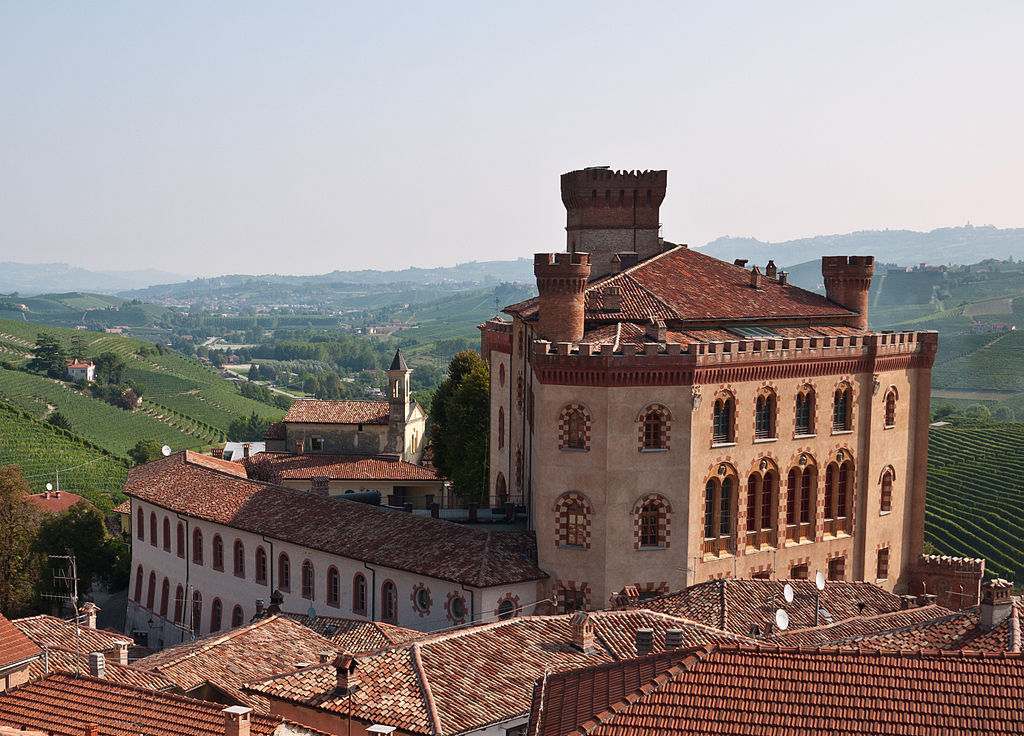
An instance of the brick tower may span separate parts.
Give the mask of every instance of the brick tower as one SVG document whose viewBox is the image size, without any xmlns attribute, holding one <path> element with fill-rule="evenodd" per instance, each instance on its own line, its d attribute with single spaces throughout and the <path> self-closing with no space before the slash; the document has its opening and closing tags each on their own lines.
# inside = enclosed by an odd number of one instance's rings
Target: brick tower
<svg viewBox="0 0 1024 736">
<path fill-rule="evenodd" d="M 615 253 L 635 253 L 638 261 L 659 253 L 662 247 L 659 237 L 660 219 L 659 208 L 666 195 L 667 170 L 639 171 L 613 171 L 604 166 L 564 173 L 561 177 L 561 196 L 566 210 L 567 252 L 586 252 L 592 255 L 593 277 L 609 274 L 613 267 Z"/>
<path fill-rule="evenodd" d="M 866 330 L 868 326 L 868 303 L 869 290 L 874 269 L 874 256 L 823 256 L 822 261 L 822 273 L 828 299 L 849 309 L 859 312 L 859 316 L 851 318 L 849 324 Z"/>
<path fill-rule="evenodd" d="M 552 342 L 576 342 L 583 336 L 585 299 L 584 293 L 591 271 L 591 257 L 589 253 L 573 252 L 574 253 L 536 254 L 534 268 L 539 294 L 539 319 L 538 332 L 543 338 Z"/>
<path fill-rule="evenodd" d="M 399 455 L 406 460 L 406 427 L 411 397 L 410 392 L 410 376 L 412 371 L 408 366 L 399 349 L 395 354 L 393 361 L 387 372 L 388 382 L 389 422 L 385 452 Z"/>
</svg>

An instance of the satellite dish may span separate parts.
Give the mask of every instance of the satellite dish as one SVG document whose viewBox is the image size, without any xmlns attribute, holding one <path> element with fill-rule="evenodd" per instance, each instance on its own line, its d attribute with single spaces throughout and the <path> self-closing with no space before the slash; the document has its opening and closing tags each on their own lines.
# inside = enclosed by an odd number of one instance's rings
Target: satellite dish
<svg viewBox="0 0 1024 736">
<path fill-rule="evenodd" d="M 826 578 L 822 572 L 818 571 L 815 578 L 815 586 L 818 591 L 824 591 L 826 584 Z"/>
<path fill-rule="evenodd" d="M 788 603 L 792 603 L 794 599 L 794 590 L 792 584 L 786 583 L 783 589 L 783 596 L 787 604 Z"/>
<path fill-rule="evenodd" d="M 47 491 L 51 491 L 53 490 L 53 486 L 51 483 L 47 483 L 45 487 Z"/>
<path fill-rule="evenodd" d="M 171 455 L 171 450 L 170 446 L 166 444 L 162 446 L 161 451 L 164 457 Z"/>
<path fill-rule="evenodd" d="M 308 608 L 307 612 L 307 616 L 311 619 L 315 619 L 317 615 L 315 608 L 311 606 L 311 607 Z"/>
<path fill-rule="evenodd" d="M 786 630 L 789 625 L 789 617 L 787 611 L 781 608 L 776 610 L 775 615 L 775 625 L 778 630 Z"/>
</svg>

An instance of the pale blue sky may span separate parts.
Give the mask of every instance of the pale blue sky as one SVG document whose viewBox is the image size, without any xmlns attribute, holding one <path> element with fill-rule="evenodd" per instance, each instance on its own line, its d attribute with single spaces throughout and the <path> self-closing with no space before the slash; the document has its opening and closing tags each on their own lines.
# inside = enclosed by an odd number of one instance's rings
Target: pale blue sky
<svg viewBox="0 0 1024 736">
<path fill-rule="evenodd" d="M 669 193 L 661 213 L 666 238 L 698 246 L 723 234 L 773 240 L 874 228 L 928 229 L 965 223 L 1024 226 L 1024 3 L 711 3 L 466 3 L 56 2 L 1 0 L 0 22 L 0 261 L 63 261 L 92 268 L 153 267 L 186 274 L 237 272 L 319 273 L 338 268 L 428 266 L 517 257 L 564 248 L 564 213 L 557 190 L 559 173 L 590 165 L 669 169 Z"/>
</svg>

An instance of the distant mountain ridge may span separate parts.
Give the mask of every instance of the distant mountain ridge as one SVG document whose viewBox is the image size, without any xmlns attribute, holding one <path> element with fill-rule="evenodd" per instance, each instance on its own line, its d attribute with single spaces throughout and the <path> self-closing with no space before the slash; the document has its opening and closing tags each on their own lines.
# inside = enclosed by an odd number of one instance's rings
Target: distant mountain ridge
<svg viewBox="0 0 1024 736">
<path fill-rule="evenodd" d="M 782 268 L 819 259 L 823 255 L 874 255 L 881 260 L 900 265 L 916 265 L 923 262 L 931 264 L 969 264 L 992 258 L 1003 260 L 1024 258 L 1024 228 L 1001 229 L 989 225 L 976 227 L 969 224 L 963 227 L 941 228 L 925 233 L 907 230 L 861 231 L 847 234 L 829 235 L 772 243 L 751 238 L 721 237 L 699 248 L 701 252 L 729 261 L 739 258 L 749 259 L 750 264 L 764 265 L 771 258 Z"/>
<path fill-rule="evenodd" d="M 188 278 L 186 276 L 153 269 L 114 271 L 94 271 L 62 263 L 32 264 L 4 262 L 0 264 L 0 294 L 17 293 L 22 296 L 31 296 L 50 293 L 87 292 L 108 294 Z"/>
</svg>

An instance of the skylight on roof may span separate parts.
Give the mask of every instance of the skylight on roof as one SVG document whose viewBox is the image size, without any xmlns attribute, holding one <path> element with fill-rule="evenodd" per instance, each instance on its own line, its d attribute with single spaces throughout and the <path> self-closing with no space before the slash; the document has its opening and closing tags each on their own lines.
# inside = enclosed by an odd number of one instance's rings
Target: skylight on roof
<svg viewBox="0 0 1024 736">
<path fill-rule="evenodd" d="M 762 327 L 755 326 L 751 327 L 731 327 L 727 330 L 744 338 L 781 338 L 782 335 L 770 327 Z"/>
</svg>

